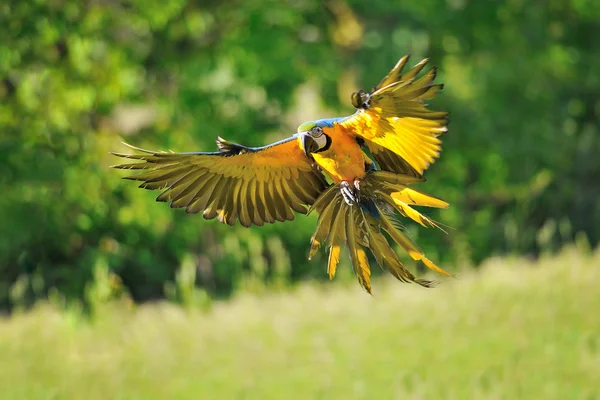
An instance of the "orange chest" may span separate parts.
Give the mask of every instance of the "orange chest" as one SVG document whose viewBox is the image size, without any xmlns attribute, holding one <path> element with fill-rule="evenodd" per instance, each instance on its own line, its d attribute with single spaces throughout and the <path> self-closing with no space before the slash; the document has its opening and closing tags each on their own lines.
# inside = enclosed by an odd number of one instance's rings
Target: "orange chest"
<svg viewBox="0 0 600 400">
<path fill-rule="evenodd" d="M 331 138 L 331 146 L 325 151 L 313 154 L 315 161 L 321 168 L 336 183 L 343 181 L 351 181 L 365 177 L 365 161 L 363 153 L 357 142 L 352 138 L 342 132 L 338 126 L 325 131 Z"/>
</svg>

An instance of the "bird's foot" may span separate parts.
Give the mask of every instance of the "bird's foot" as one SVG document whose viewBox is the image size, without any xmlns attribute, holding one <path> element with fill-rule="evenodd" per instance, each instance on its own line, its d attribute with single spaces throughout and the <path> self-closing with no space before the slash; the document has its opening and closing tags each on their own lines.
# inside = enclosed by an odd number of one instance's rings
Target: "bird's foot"
<svg viewBox="0 0 600 400">
<path fill-rule="evenodd" d="M 352 186 L 348 181 L 341 182 L 340 187 L 341 193 L 346 203 L 351 206 L 355 203 L 359 203 L 360 199 L 360 179 L 355 179 Z"/>
</svg>

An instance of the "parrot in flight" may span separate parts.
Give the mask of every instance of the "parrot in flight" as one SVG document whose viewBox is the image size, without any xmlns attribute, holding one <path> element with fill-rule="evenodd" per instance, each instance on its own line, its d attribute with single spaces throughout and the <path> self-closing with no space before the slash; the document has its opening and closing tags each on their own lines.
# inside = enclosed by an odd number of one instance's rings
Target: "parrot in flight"
<svg viewBox="0 0 600 400">
<path fill-rule="evenodd" d="M 142 182 L 139 187 L 152 190 L 162 190 L 156 200 L 193 214 L 202 212 L 205 219 L 215 219 L 232 226 L 238 221 L 245 227 L 294 220 L 295 213 L 308 214 L 314 210 L 318 213 L 317 228 L 311 240 L 309 260 L 323 243 L 329 251 L 327 269 L 330 279 L 334 277 L 340 259 L 341 245 L 347 246 L 354 271 L 361 286 L 371 294 L 371 271 L 366 249 L 370 251 L 378 264 L 402 282 L 413 282 L 425 287 L 432 287 L 436 282 L 417 278 L 405 268 L 390 245 L 384 232 L 414 259 L 443 275 L 452 276 L 428 259 L 418 245 L 406 235 L 397 214 L 409 218 L 423 226 L 440 228 L 439 224 L 417 211 L 413 206 L 447 208 L 449 203 L 416 189 L 411 185 L 426 181 L 422 173 L 438 158 L 441 147 L 439 136 L 447 132 L 448 112 L 430 110 L 425 101 L 433 99 L 444 85 L 433 83 L 437 73 L 435 66 L 419 76 L 430 60 L 425 59 L 403 73 L 410 56 L 401 58 L 387 76 L 369 92 L 361 90 L 352 94 L 351 99 L 356 111 L 351 116 L 317 120 L 301 124 L 294 136 L 263 147 L 249 147 L 217 138 L 218 151 L 183 153 L 145 150 L 129 145 L 137 154 L 111 153 L 116 156 L 139 161 L 112 166 L 119 169 L 141 170 L 141 173 L 124 178 Z"/>
</svg>

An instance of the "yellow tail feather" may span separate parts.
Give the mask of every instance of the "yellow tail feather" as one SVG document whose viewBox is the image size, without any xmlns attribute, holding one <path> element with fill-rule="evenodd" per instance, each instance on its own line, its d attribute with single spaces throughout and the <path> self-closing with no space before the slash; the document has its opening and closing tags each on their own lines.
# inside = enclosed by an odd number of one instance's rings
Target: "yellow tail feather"
<svg viewBox="0 0 600 400">
<path fill-rule="evenodd" d="M 381 268 L 387 268 L 390 273 L 399 280 L 403 282 L 410 282 L 415 281 L 414 275 L 407 270 L 397 258 L 396 255 L 381 232 L 379 227 L 374 217 L 361 209 L 362 215 L 366 222 L 365 226 L 369 239 L 370 249 L 377 262 Z"/>
<path fill-rule="evenodd" d="M 347 208 L 341 205 L 330 226 L 330 230 L 328 240 L 329 255 L 328 264 L 328 272 L 330 279 L 334 278 L 340 258 L 340 254 L 341 248 L 339 242 L 345 243 L 346 239 L 345 224 L 346 220 Z M 341 199 L 339 199 L 341 204 Z"/>
<path fill-rule="evenodd" d="M 360 229 L 356 222 L 360 218 L 355 218 L 357 206 L 349 206 L 344 203 L 345 206 L 349 208 L 346 223 L 346 234 L 348 246 L 353 267 L 355 273 L 361 286 L 370 293 L 372 293 L 370 282 L 370 267 L 367 256 L 362 247 L 358 244 Z"/>
<path fill-rule="evenodd" d="M 439 225 L 429 218 L 420 213 L 411 207 L 407 204 L 401 201 L 397 198 L 393 198 L 393 197 L 386 194 L 379 194 L 384 198 L 399 211 L 402 215 L 411 219 L 416 222 L 425 227 L 436 227 L 440 229 Z"/>
<path fill-rule="evenodd" d="M 339 211 L 342 200 L 339 196 L 323 206 L 323 210 L 320 212 L 317 224 L 317 228 L 311 239 L 311 248 L 309 254 L 309 261 L 313 257 L 323 241 L 326 239 L 329 234 L 329 228 L 331 225 L 331 220 Z"/>
<path fill-rule="evenodd" d="M 450 205 L 448 203 L 442 200 L 411 188 L 405 186 L 405 188 L 396 192 L 393 192 L 390 194 L 392 198 L 396 199 L 406 204 L 414 205 L 419 206 L 423 206 L 437 208 L 446 208 Z"/>
<path fill-rule="evenodd" d="M 327 270 L 330 280 L 334 277 L 340 260 L 341 246 L 345 243 L 348 247 L 353 268 L 360 285 L 371 294 L 371 271 L 365 248 L 369 249 L 380 267 L 388 270 L 394 277 L 404 282 L 413 282 L 425 287 L 433 287 L 435 282 L 417 278 L 405 268 L 383 234 L 384 229 L 396 243 L 413 259 L 419 261 L 432 270 L 446 276 L 453 276 L 426 258 L 420 247 L 403 232 L 391 211 L 396 210 L 422 224 L 433 226 L 438 225 L 408 205 L 443 208 L 449 206 L 445 201 L 407 187 L 406 185 L 423 180 L 418 178 L 402 176 L 387 172 L 372 171 L 362 180 L 360 195 L 364 206 L 355 205 L 349 206 L 343 199 L 339 185 L 334 185 L 325 192 L 325 199 L 321 198 L 311 207 L 319 214 L 316 231 L 312 239 L 310 256 L 314 255 L 321 244 L 326 243 L 329 254 L 327 265 Z M 365 201 L 373 201 L 376 208 L 369 211 L 364 208 Z"/>
<path fill-rule="evenodd" d="M 334 278 L 336 271 L 338 263 L 339 264 L 341 248 L 339 244 L 336 243 L 335 245 L 331 246 L 329 251 L 328 266 L 327 270 L 330 280 Z"/>
</svg>

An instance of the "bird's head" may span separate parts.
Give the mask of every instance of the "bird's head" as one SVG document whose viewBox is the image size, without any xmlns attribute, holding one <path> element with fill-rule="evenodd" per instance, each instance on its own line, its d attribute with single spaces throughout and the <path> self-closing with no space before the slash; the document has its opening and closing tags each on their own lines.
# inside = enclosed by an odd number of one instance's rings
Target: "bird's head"
<svg viewBox="0 0 600 400">
<path fill-rule="evenodd" d="M 327 150 L 331 145 L 331 137 L 325 133 L 325 129 L 332 127 L 323 121 L 312 121 L 301 124 L 298 128 L 298 138 L 300 146 L 308 158 L 312 158 L 312 153 L 316 153 Z"/>
</svg>

